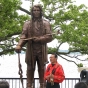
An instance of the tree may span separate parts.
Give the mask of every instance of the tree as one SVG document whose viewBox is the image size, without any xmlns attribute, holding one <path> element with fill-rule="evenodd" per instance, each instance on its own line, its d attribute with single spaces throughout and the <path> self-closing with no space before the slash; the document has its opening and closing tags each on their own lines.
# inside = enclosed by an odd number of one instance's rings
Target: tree
<svg viewBox="0 0 88 88">
<path fill-rule="evenodd" d="M 50 47 L 48 49 L 49 53 L 55 53 L 55 52 L 61 57 L 66 60 L 73 62 L 78 66 L 80 66 L 81 65 L 77 63 L 73 60 L 68 60 L 67 56 L 72 58 L 75 57 L 75 58 L 79 59 L 78 56 L 73 56 L 73 57 L 69 56 L 68 54 L 70 54 L 72 52 L 79 52 L 82 54 L 80 55 L 87 54 L 88 54 L 88 49 L 87 44 L 88 34 L 88 14 L 87 10 L 88 10 L 86 6 L 84 5 L 77 6 L 73 4 L 74 3 L 70 0 L 41 0 L 43 7 L 44 13 L 44 17 L 48 19 L 51 22 L 52 26 L 53 32 L 57 34 L 53 35 L 54 39 L 56 38 L 57 39 L 59 44 L 58 46 L 54 48 Z M 21 3 L 22 4 L 20 0 L 0 0 L 0 13 L 1 11 L 0 18 L 0 51 L 0 55 L 8 54 L 14 54 L 14 47 L 19 38 L 19 34 L 21 33 L 22 26 L 24 21 L 30 19 L 30 12 L 27 10 L 21 7 Z M 61 45 L 66 42 L 69 44 L 69 48 L 70 47 L 68 52 L 58 52 Z M 17 10 L 20 10 L 26 13 L 28 15 L 19 15 L 17 12 Z"/>
<path fill-rule="evenodd" d="M 53 23 L 52 26 L 54 31 L 57 30 L 58 30 L 58 33 L 60 34 L 56 35 L 55 36 L 55 37 L 58 41 L 59 45 L 55 48 L 54 49 L 50 48 L 49 49 L 50 51 L 54 51 L 55 52 L 62 58 L 68 61 L 73 62 L 78 66 L 80 67 L 83 66 L 82 63 L 76 63 L 74 60 L 70 59 L 72 60 L 68 60 L 68 57 L 75 58 L 82 61 L 86 61 L 87 59 L 86 60 L 82 60 L 79 58 L 78 57 L 79 55 L 75 56 L 76 55 L 72 56 L 70 56 L 68 55 L 72 52 L 80 52 L 81 54 L 81 55 L 86 54 L 88 54 L 88 46 L 87 48 L 88 42 L 87 44 L 88 37 L 88 33 L 87 35 L 88 29 L 87 31 L 88 27 L 88 8 L 84 5 L 83 4 L 79 6 L 77 6 L 73 4 L 70 3 L 72 3 L 71 0 L 56 0 L 52 2 L 53 1 L 49 0 L 47 1 L 49 2 L 45 3 L 45 7 L 47 7 L 47 10 L 45 10 L 49 13 L 47 13 L 50 18 Z M 63 43 L 65 43 L 66 41 L 69 45 L 69 51 L 67 52 L 58 52 L 60 47 Z M 57 1 L 58 3 L 55 2 Z M 53 8 L 50 8 L 51 7 Z"/>
<path fill-rule="evenodd" d="M 25 20 L 29 17 L 28 16 L 20 15 L 17 13 L 18 8 L 20 7 L 21 3 L 19 0 L 0 0 L 0 55 L 11 53 L 14 53 L 14 49 L 15 41 L 18 41 L 18 38 L 17 34 L 18 36 L 21 32 L 22 25 L 24 21 Z M 17 37 L 13 37 L 16 36 L 17 36 Z"/>
</svg>

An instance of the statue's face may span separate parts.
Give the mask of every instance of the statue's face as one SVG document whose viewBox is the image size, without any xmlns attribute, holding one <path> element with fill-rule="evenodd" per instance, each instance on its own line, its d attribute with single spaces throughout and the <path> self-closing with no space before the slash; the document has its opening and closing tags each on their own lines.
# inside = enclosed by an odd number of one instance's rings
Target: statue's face
<svg viewBox="0 0 88 88">
<path fill-rule="evenodd" d="M 40 16 L 40 9 L 38 7 L 34 7 L 33 10 L 33 15 L 35 18 L 39 18 Z"/>
</svg>

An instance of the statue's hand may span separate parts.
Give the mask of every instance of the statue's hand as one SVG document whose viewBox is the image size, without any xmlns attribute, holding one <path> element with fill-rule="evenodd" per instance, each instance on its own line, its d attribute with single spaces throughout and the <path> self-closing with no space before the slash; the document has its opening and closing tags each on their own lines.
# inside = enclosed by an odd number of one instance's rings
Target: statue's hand
<svg viewBox="0 0 88 88">
<path fill-rule="evenodd" d="M 18 44 L 15 49 L 15 52 L 20 53 L 21 53 L 21 48 Z"/>
</svg>

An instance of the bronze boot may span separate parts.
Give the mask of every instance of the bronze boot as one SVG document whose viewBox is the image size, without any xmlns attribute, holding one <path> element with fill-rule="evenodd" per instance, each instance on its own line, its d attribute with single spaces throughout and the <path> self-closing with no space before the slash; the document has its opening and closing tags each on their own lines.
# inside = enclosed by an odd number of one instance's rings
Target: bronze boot
<svg viewBox="0 0 88 88">
<path fill-rule="evenodd" d="M 45 87 L 44 83 L 40 83 L 40 88 L 45 88 Z"/>
<path fill-rule="evenodd" d="M 39 76 L 40 88 L 45 88 L 45 86 L 44 83 L 45 85 L 44 78 L 44 69 L 40 69 L 39 72 Z"/>
<path fill-rule="evenodd" d="M 32 85 L 32 83 L 27 83 L 27 88 L 33 88 Z"/>
</svg>

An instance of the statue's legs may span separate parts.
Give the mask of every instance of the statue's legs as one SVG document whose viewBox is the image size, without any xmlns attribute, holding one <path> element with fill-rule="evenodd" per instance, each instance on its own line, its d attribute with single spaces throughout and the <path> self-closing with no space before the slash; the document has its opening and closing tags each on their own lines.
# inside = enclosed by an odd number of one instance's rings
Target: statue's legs
<svg viewBox="0 0 88 88">
<path fill-rule="evenodd" d="M 39 72 L 39 76 L 40 88 L 45 88 L 44 85 L 45 87 L 44 80 L 44 69 L 39 69 L 38 72 Z"/>
<path fill-rule="evenodd" d="M 36 63 L 37 60 L 38 70 L 39 76 L 40 88 L 45 88 L 44 76 L 44 72 L 45 68 L 44 69 L 44 64 L 41 60 L 41 53 L 40 55 L 36 55 L 36 57 L 34 54 L 34 67 Z M 32 66 L 28 65 L 27 66 L 27 88 L 33 88 L 33 85 L 32 84 L 34 80 L 32 79 L 34 79 L 34 75 L 35 67 L 33 68 Z"/>
<path fill-rule="evenodd" d="M 44 76 L 44 72 L 45 70 L 44 65 L 41 60 L 41 58 L 40 56 L 37 60 L 38 69 L 39 79 L 40 84 L 40 88 L 45 88 Z"/>
<path fill-rule="evenodd" d="M 27 88 L 33 88 L 33 84 L 32 86 L 33 83 L 34 75 L 34 70 L 35 69 L 31 68 L 31 66 L 27 65 Z"/>
</svg>

